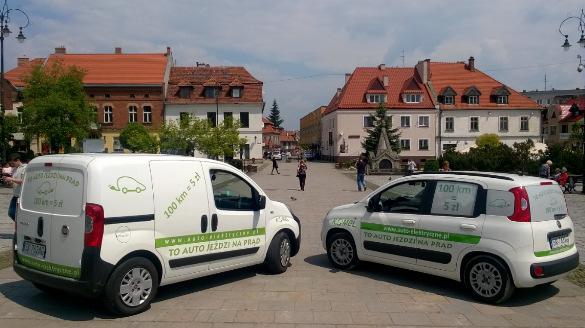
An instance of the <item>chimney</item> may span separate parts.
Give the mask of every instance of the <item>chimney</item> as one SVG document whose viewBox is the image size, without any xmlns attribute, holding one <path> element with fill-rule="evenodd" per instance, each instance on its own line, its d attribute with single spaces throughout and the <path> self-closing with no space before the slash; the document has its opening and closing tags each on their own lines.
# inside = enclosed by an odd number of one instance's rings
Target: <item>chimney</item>
<svg viewBox="0 0 585 328">
<path fill-rule="evenodd" d="M 471 71 L 475 71 L 474 62 L 475 60 L 473 56 L 470 56 L 469 58 L 468 65 L 468 69 Z"/>
<path fill-rule="evenodd" d="M 387 75 L 384 75 L 383 78 L 383 83 L 384 87 L 387 87 L 389 83 L 389 79 Z"/>
<path fill-rule="evenodd" d="M 337 88 L 336 96 L 339 97 L 341 93 L 342 88 Z"/>
<path fill-rule="evenodd" d="M 167 46 L 166 49 L 166 56 L 170 56 L 171 54 L 171 47 Z"/>
<path fill-rule="evenodd" d="M 384 70 L 385 68 L 385 64 L 381 64 L 377 67 L 381 70 Z"/>
<path fill-rule="evenodd" d="M 345 83 L 347 83 L 351 76 L 351 73 L 345 73 Z"/>
<path fill-rule="evenodd" d="M 65 46 L 60 46 L 55 48 L 55 54 L 66 54 L 66 50 Z"/>
<path fill-rule="evenodd" d="M 430 59 L 426 59 L 423 61 L 419 61 L 415 67 L 421 79 L 424 84 L 428 83 L 429 77 L 429 73 Z"/>
<path fill-rule="evenodd" d="M 122 54 L 122 48 L 120 47 L 115 47 L 115 54 Z"/>
<path fill-rule="evenodd" d="M 20 67 L 27 63 L 28 63 L 29 59 L 29 58 L 22 56 L 24 57 L 21 57 L 17 58 L 17 67 Z"/>
</svg>

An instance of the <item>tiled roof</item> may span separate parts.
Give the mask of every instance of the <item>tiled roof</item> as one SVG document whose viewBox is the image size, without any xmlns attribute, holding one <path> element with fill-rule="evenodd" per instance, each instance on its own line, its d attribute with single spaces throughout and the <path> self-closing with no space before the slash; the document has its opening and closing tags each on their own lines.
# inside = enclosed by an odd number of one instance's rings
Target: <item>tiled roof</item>
<svg viewBox="0 0 585 328">
<path fill-rule="evenodd" d="M 36 58 L 28 61 L 13 69 L 9 71 L 4 74 L 4 78 L 10 82 L 13 86 L 17 88 L 21 88 L 25 87 L 25 81 L 26 77 L 30 74 L 35 66 L 41 65 L 45 62 L 45 58 Z"/>
<path fill-rule="evenodd" d="M 454 105 L 441 105 L 445 110 L 454 109 L 480 109 L 484 108 L 495 109 L 531 109 L 538 110 L 542 108 L 535 102 L 477 69 L 469 70 L 464 62 L 450 63 L 430 62 L 430 81 L 434 89 L 438 91 L 451 86 L 457 94 Z M 479 104 L 477 105 L 462 103 L 461 96 L 465 94 L 466 89 L 474 85 L 480 91 Z M 490 99 L 492 93 L 502 87 L 505 87 L 510 93 L 508 99 L 509 103 L 506 105 L 497 104 Z"/>
<path fill-rule="evenodd" d="M 294 131 L 288 131 L 282 130 L 280 136 L 280 142 L 292 142 L 296 141 L 296 132 Z"/>
<path fill-rule="evenodd" d="M 560 112 L 559 123 L 570 123 L 577 122 L 581 121 L 584 117 L 583 113 L 585 110 L 585 97 L 580 97 L 577 99 L 572 99 L 568 100 L 565 104 L 559 105 Z M 571 108 L 573 104 L 577 105 L 580 111 L 580 115 L 572 115 Z"/>
<path fill-rule="evenodd" d="M 119 54 L 54 54 L 50 55 L 47 61 L 47 66 L 59 61 L 66 66 L 75 65 L 85 71 L 85 75 L 83 80 L 84 84 L 99 85 L 124 84 L 137 85 L 162 85 L 164 82 L 164 77 L 166 68 L 169 58 L 165 53 L 141 54 L 128 54 L 123 53 Z"/>
<path fill-rule="evenodd" d="M 219 83 L 221 86 L 221 90 L 219 98 L 219 103 L 262 103 L 262 87 L 263 83 L 255 78 L 243 67 L 219 66 L 215 67 L 203 66 L 198 67 L 172 67 L 171 70 L 167 94 L 167 103 L 176 104 L 191 104 L 196 103 L 200 104 L 217 102 L 215 98 L 205 98 L 204 89 L 205 86 L 215 86 Z M 185 86 L 190 84 L 193 88 L 189 98 L 179 98 L 179 86 Z M 241 97 L 237 98 L 231 97 L 230 90 L 235 87 L 242 88 Z"/>
<path fill-rule="evenodd" d="M 430 95 L 418 77 L 414 68 L 397 68 L 360 67 L 356 68 L 338 96 L 337 93 L 332 98 L 324 115 L 337 110 L 365 109 L 369 110 L 377 108 L 379 104 L 373 103 L 368 103 L 365 96 L 372 84 L 377 85 L 380 81 L 384 81 L 384 76 L 388 77 L 388 86 L 384 86 L 380 84 L 386 90 L 387 96 L 387 101 L 386 106 L 389 110 L 394 109 L 434 109 L 434 105 Z M 413 89 L 413 83 L 417 85 L 423 92 L 423 101 L 417 104 L 405 103 L 402 100 L 402 93 L 405 86 Z M 413 79 L 412 83 L 405 84 L 409 79 Z"/>
</svg>

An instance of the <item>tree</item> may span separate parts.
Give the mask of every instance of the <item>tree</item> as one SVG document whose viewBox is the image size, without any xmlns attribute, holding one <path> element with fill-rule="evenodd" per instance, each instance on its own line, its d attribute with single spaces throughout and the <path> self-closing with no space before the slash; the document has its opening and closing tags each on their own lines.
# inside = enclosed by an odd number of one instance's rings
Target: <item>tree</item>
<svg viewBox="0 0 585 328">
<path fill-rule="evenodd" d="M 125 148 L 129 150 L 133 153 L 137 152 L 146 153 L 156 153 L 158 149 L 158 143 L 155 137 L 151 136 L 148 131 L 143 125 L 136 123 L 130 123 L 124 128 L 120 134 L 119 138 L 121 145 Z"/>
<path fill-rule="evenodd" d="M 234 119 L 225 119 L 215 127 L 211 127 L 206 133 L 196 136 L 196 143 L 198 150 L 206 154 L 211 158 L 228 157 L 234 157 L 235 152 L 246 142 L 246 138 L 241 138 L 238 130 L 240 126 L 239 122 L 232 120 Z"/>
<path fill-rule="evenodd" d="M 75 66 L 65 67 L 58 62 L 49 67 L 36 66 L 26 80 L 26 86 L 23 93 L 24 97 L 23 119 L 24 123 L 23 128 L 25 134 L 38 136 L 47 140 L 53 149 L 65 148 L 66 153 L 71 147 L 71 142 L 73 138 L 79 142 L 86 138 L 96 118 L 86 97 L 82 80 L 85 73 Z"/>
<path fill-rule="evenodd" d="M 525 174 L 528 170 L 528 166 L 530 165 L 532 157 L 531 151 L 534 146 L 534 142 L 530 139 L 526 140 L 526 141 L 513 144 L 513 153 L 516 160 L 520 168 L 522 174 Z"/>
<path fill-rule="evenodd" d="M 280 116 L 280 112 L 276 99 L 273 99 L 273 104 L 270 110 L 270 113 L 268 117 L 268 120 L 273 123 L 275 127 L 280 127 L 283 122 L 283 120 Z"/>
<path fill-rule="evenodd" d="M 366 139 L 362 142 L 362 146 L 366 153 L 375 152 L 377 148 L 382 129 L 385 129 L 391 146 L 391 149 L 397 153 L 400 153 L 400 144 L 399 140 L 400 134 L 398 128 L 392 128 L 392 116 L 387 116 L 387 111 L 384 104 L 380 103 L 375 113 L 369 116 L 373 123 L 373 127 L 368 130 Z"/>
<path fill-rule="evenodd" d="M 500 144 L 500 140 L 498 136 L 495 134 L 484 134 L 476 138 L 476 144 L 478 147 L 482 147 L 488 145 L 494 146 L 494 147 Z"/>
</svg>

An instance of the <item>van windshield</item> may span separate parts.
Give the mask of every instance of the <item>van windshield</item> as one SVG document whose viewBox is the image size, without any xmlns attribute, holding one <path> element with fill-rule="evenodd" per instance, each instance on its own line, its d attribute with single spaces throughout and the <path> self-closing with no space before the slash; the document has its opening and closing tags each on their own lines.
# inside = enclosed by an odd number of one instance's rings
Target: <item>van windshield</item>
<svg viewBox="0 0 585 328">
<path fill-rule="evenodd" d="M 22 205 L 22 209 L 43 213 L 48 213 L 62 215 L 72 215 L 76 216 L 80 215 L 83 204 L 83 173 L 78 170 L 67 168 L 41 167 L 31 167 L 29 166 L 26 171 L 21 197 Z"/>
<path fill-rule="evenodd" d="M 559 219 L 563 218 L 568 213 L 564 196 L 559 186 L 555 184 L 550 185 L 536 185 L 526 186 L 526 190 L 528 194 L 529 198 L 531 216 L 531 220 L 535 222 Z"/>
</svg>

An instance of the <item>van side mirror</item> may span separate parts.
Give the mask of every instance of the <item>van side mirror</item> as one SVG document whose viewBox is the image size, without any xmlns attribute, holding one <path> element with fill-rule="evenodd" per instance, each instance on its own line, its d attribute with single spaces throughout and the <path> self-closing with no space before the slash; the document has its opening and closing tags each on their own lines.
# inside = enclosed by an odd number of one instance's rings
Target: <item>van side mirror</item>
<svg viewBox="0 0 585 328">
<path fill-rule="evenodd" d="M 262 195 L 258 195 L 256 198 L 256 209 L 259 210 L 265 209 L 266 205 L 266 196 Z"/>
<path fill-rule="evenodd" d="M 380 211 L 380 208 L 377 197 L 373 197 L 369 199 L 367 207 L 367 211 L 370 212 L 376 212 Z"/>
</svg>

